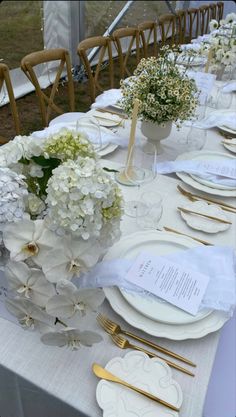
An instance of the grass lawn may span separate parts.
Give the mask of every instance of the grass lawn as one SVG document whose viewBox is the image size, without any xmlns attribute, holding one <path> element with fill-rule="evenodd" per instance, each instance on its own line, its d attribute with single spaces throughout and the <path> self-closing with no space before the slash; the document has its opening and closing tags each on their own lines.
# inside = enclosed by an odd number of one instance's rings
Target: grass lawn
<svg viewBox="0 0 236 417">
<path fill-rule="evenodd" d="M 5 63 L 12 69 L 20 66 L 20 62 L 23 57 L 31 52 L 43 49 L 43 34 L 41 30 L 43 1 L 32 0 L 22 1 L 4 1 L 0 1 L 0 60 Z M 124 1 L 85 1 L 86 36 L 92 36 L 96 34 L 102 34 L 104 30 L 113 19 L 126 2 Z M 29 134 L 33 131 L 42 129 L 42 125 L 37 98 L 34 92 L 16 101 L 19 114 L 22 134 Z M 142 21 L 155 18 L 162 13 L 168 12 L 165 1 L 136 1 L 119 25 L 121 27 L 136 25 Z M 15 136 L 9 104 L 0 108 L 0 135 L 4 136 L 10 139 Z M 76 111 L 88 111 L 91 104 L 88 91 L 88 84 L 75 82 Z M 60 99 L 58 103 L 63 105 L 66 112 L 68 111 L 67 102 L 67 87 L 62 85 L 59 89 L 59 93 Z M 115 87 L 119 87 L 119 67 L 115 62 Z M 108 79 L 105 69 L 104 71 L 102 84 L 105 89 L 109 88 Z"/>
</svg>

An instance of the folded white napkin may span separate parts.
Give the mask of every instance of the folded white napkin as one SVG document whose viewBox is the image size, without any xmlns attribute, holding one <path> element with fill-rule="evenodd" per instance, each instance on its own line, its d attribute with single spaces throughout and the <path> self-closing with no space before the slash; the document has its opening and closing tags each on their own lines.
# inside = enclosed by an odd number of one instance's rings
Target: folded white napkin
<svg viewBox="0 0 236 417">
<path fill-rule="evenodd" d="M 122 98 L 122 94 L 120 89 L 112 89 L 105 91 L 100 95 L 96 97 L 95 103 L 92 104 L 91 108 L 102 108 L 106 107 L 110 105 L 114 105 Z"/>
<path fill-rule="evenodd" d="M 225 93 L 227 93 L 231 92 L 236 91 L 236 81 L 232 81 L 232 82 L 227 83 L 222 89 L 221 91 Z"/>
<path fill-rule="evenodd" d="M 198 36 L 198 38 L 194 39 L 191 40 L 191 43 L 195 44 L 200 43 L 207 40 L 211 37 L 211 34 L 206 34 L 202 36 Z"/>
<path fill-rule="evenodd" d="M 54 125 L 48 127 L 41 131 L 37 131 L 33 132 L 31 136 L 35 137 L 37 139 L 44 139 L 52 135 L 57 133 L 61 130 L 66 129 L 64 130 L 75 131 L 76 129 L 76 122 L 72 122 L 68 123 L 64 122 L 65 123 L 58 123 Z M 127 141 L 126 141 L 118 135 L 114 133 L 110 130 L 104 127 L 100 127 L 102 145 L 105 145 L 109 143 L 113 143 L 122 146 L 127 147 Z M 98 136 L 96 131 L 91 127 L 80 126 L 78 120 L 78 129 L 86 134 L 91 142 L 95 145 L 98 145 Z"/>
<path fill-rule="evenodd" d="M 194 43 L 189 43 L 191 44 L 184 44 L 180 46 L 181 50 L 185 51 L 189 50 L 193 50 L 196 51 L 200 50 L 201 46 L 200 44 L 196 43 L 192 44 Z"/>
<path fill-rule="evenodd" d="M 234 309 L 236 304 L 236 258 L 233 248 L 227 247 L 208 247 L 204 246 L 177 252 L 163 256 L 167 259 L 183 267 L 189 267 L 194 270 L 211 277 L 205 294 L 201 304 L 200 309 L 204 308 L 208 308 L 225 311 L 232 315 Z M 89 272 L 83 276 L 75 280 L 75 284 L 81 288 L 90 288 L 116 286 L 141 293 L 145 296 L 150 296 L 150 294 L 125 280 L 124 276 L 132 264 L 132 260 L 124 259 L 116 259 L 109 261 L 104 261 L 98 264 Z"/>
<path fill-rule="evenodd" d="M 226 159 L 221 159 L 219 160 L 210 160 L 206 161 L 200 160 L 192 160 L 172 161 L 168 161 L 157 163 L 156 168 L 158 174 L 164 174 L 176 172 L 183 172 L 196 175 L 199 177 L 219 185 L 223 185 L 231 187 L 236 187 L 236 162 L 233 158 L 232 160 Z"/>
<path fill-rule="evenodd" d="M 212 112 L 202 120 L 195 123 L 194 124 L 197 128 L 207 129 L 218 126 L 226 126 L 231 129 L 236 130 L 236 112 L 234 111 L 226 111 L 220 110 L 218 111 L 214 111 Z"/>
</svg>

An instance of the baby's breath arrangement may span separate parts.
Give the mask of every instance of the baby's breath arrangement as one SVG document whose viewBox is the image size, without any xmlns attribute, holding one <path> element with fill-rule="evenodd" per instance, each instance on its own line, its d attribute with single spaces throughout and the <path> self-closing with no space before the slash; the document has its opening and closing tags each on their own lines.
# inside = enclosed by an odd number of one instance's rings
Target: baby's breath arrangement
<svg viewBox="0 0 236 417">
<path fill-rule="evenodd" d="M 43 335 L 41 339 L 45 344 L 71 347 L 74 351 L 81 345 L 89 346 L 101 340 L 101 336 L 93 332 L 79 330 L 81 319 L 87 312 L 95 311 L 103 301 L 104 295 L 102 289 L 81 289 L 71 281 L 82 278 L 86 281 L 86 274 L 100 260 L 106 249 L 120 237 L 120 224 L 123 202 L 121 193 L 116 183 L 101 166 L 95 150 L 88 137 L 81 132 L 63 129 L 43 140 L 32 136 L 18 136 L 0 149 L 0 265 L 4 271 L 8 285 L 7 310 L 14 315 L 23 327 L 29 329 L 39 329 Z"/>
<path fill-rule="evenodd" d="M 142 120 L 149 121 L 159 124 L 163 124 L 168 121 L 176 122 L 178 126 L 186 119 L 191 119 L 198 102 L 196 85 L 194 80 L 188 78 L 184 71 L 176 65 L 170 55 L 170 51 L 168 47 L 162 48 L 159 58 L 151 57 L 146 59 L 142 59 L 134 72 L 134 76 L 127 80 L 121 80 L 121 88 L 123 96 L 120 102 L 121 105 L 128 115 L 131 115 L 133 107 L 133 102 L 135 98 L 140 99 L 139 115 Z"/>
</svg>

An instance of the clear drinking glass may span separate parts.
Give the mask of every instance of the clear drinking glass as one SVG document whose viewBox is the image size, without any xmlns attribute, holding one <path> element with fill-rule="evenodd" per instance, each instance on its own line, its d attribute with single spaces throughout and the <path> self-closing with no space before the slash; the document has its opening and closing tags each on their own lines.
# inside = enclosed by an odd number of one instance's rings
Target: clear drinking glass
<svg viewBox="0 0 236 417">
<path fill-rule="evenodd" d="M 139 197 L 140 191 L 141 186 L 149 182 L 153 181 L 156 176 L 156 147 L 151 143 L 149 143 L 144 146 L 139 145 L 134 146 L 130 153 L 130 156 L 125 168 L 123 168 L 123 172 L 128 181 L 130 186 L 135 186 L 138 188 L 137 193 L 138 194 L 137 199 L 130 201 L 125 202 L 125 214 L 126 214 L 132 217 L 137 217 L 137 210 L 144 215 L 147 213 L 148 208 L 146 203 L 142 202 Z"/>
<path fill-rule="evenodd" d="M 79 131 L 85 134 L 94 146 L 96 151 L 98 151 L 102 149 L 102 143 L 101 130 L 99 122 L 95 117 L 91 116 L 87 115 L 89 116 L 84 116 L 79 118 L 76 123 L 76 131 Z"/>
<path fill-rule="evenodd" d="M 162 215 L 163 210 L 162 205 L 163 198 L 160 193 L 147 191 L 141 194 L 140 202 L 145 208 L 145 210 L 142 209 L 141 210 L 139 204 L 136 211 L 136 223 L 138 228 L 145 229 L 157 229 L 159 221 Z"/>
</svg>

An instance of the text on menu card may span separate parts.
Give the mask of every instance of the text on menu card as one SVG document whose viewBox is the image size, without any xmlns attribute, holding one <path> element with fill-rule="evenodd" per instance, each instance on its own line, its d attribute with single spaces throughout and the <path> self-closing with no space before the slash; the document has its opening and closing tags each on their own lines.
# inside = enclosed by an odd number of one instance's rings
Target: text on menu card
<svg viewBox="0 0 236 417">
<path fill-rule="evenodd" d="M 126 280 L 140 287 L 161 298 L 179 308 L 193 315 L 196 315 L 206 290 L 209 281 L 209 277 L 205 275 L 195 271 L 190 268 L 184 268 L 176 263 L 171 262 L 163 257 L 159 257 L 146 252 L 140 253 L 127 273 L 125 277 Z"/>
</svg>

